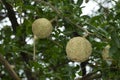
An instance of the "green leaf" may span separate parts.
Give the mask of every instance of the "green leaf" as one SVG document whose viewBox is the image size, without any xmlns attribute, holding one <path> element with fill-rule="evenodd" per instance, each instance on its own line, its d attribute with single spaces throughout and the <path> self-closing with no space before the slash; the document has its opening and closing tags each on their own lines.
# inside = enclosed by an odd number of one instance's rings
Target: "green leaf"
<svg viewBox="0 0 120 80">
<path fill-rule="evenodd" d="M 77 2 L 77 6 L 78 4 L 80 7 L 83 2 L 83 0 L 78 0 Z"/>
<path fill-rule="evenodd" d="M 111 33 L 111 38 L 114 42 L 115 45 L 119 48 L 120 48 L 120 39 L 119 41 L 120 37 L 119 39 L 117 32 L 115 31 Z"/>
</svg>

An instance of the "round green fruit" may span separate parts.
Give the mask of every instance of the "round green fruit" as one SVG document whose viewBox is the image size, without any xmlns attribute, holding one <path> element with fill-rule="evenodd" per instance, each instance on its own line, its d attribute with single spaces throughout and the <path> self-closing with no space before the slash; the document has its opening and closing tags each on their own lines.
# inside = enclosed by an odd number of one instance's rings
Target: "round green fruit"
<svg viewBox="0 0 120 80">
<path fill-rule="evenodd" d="M 103 60 L 111 60 L 111 58 L 109 54 L 110 45 L 109 45 L 105 46 L 105 47 L 102 52 L 102 56 Z"/>
<path fill-rule="evenodd" d="M 82 37 L 75 37 L 71 39 L 70 39 L 67 44 L 66 47 L 66 49 L 67 57 L 72 60 L 78 62 L 83 62 L 87 60 L 91 54 L 92 52 L 92 48 L 91 44 L 86 38 Z"/>
<path fill-rule="evenodd" d="M 36 36 L 37 38 L 44 39 L 42 38 L 47 38 L 52 32 L 52 30 L 53 28 L 51 23 L 48 19 L 44 18 L 40 18 L 38 19 L 37 19 L 33 22 L 32 27 L 32 31 L 35 37 Z"/>
</svg>

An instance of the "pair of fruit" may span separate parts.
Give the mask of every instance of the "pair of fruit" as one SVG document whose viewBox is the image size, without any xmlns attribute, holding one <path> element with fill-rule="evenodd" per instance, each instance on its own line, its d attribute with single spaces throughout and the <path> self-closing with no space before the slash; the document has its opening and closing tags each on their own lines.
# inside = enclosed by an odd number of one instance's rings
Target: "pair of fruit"
<svg viewBox="0 0 120 80">
<path fill-rule="evenodd" d="M 82 37 L 75 37 L 71 39 L 70 39 L 67 44 L 66 46 L 66 50 L 67 56 L 68 58 L 74 61 L 81 62 L 83 62 L 88 59 L 91 54 L 92 50 L 91 44 L 86 38 Z M 48 37 L 52 32 L 52 30 L 53 28 L 51 23 L 48 19 L 44 18 L 40 18 L 36 20 L 35 20 L 32 25 L 32 31 L 34 35 L 34 39 L 38 38 L 42 39 Z M 34 60 L 35 58 L 35 46 L 34 48 Z"/>
</svg>

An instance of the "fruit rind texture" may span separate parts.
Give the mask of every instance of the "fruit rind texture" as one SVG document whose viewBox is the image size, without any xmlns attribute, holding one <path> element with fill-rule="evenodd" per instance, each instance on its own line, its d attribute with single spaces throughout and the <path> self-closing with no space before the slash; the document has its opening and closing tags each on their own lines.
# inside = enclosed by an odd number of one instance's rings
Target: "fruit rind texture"
<svg viewBox="0 0 120 80">
<path fill-rule="evenodd" d="M 51 36 L 49 35 L 53 32 L 52 31 L 53 28 L 51 23 L 48 19 L 44 18 L 38 18 L 40 19 L 36 19 L 32 24 L 32 31 L 35 37 L 36 35 L 37 38 L 44 39 L 42 38 L 47 38 L 49 36 Z"/>
<path fill-rule="evenodd" d="M 89 59 L 90 54 L 91 56 L 92 50 L 92 45 L 91 44 L 86 38 L 82 37 L 75 37 L 71 39 L 70 39 L 67 44 L 66 47 L 66 49 L 67 57 L 73 61 L 79 62 L 83 62 L 87 60 L 88 59 Z"/>
</svg>

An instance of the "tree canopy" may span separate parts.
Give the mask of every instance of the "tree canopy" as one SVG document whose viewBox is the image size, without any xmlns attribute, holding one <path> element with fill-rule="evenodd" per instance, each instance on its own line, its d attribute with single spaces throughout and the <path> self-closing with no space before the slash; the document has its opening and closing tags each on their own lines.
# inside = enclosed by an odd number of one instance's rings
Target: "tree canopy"
<svg viewBox="0 0 120 80">
<path fill-rule="evenodd" d="M 94 80 L 92 79 L 99 80 L 120 80 L 120 1 L 115 0 L 0 0 L 0 27 L 1 25 L 0 31 L 0 80 Z M 84 36 L 92 45 L 92 53 L 88 60 L 81 62 L 76 62 L 71 60 L 67 57 L 66 50 L 66 45 L 68 41 L 72 38 L 78 36 Z M 34 36 L 32 30 L 32 23 L 39 18 L 45 18 L 51 21 L 53 27 L 52 34 L 48 38 L 42 39 L 38 39 L 36 42 L 36 60 L 33 60 L 33 38 Z M 82 10 L 85 6 L 80 6 L 84 3 L 88 3 L 92 1 L 96 3 L 98 8 L 96 11 L 89 15 L 89 14 L 84 15 Z M 102 55 L 108 52 L 107 59 Z M 10 22 L 10 24 L 7 24 L 6 20 Z M 6 25 L 2 25 L 3 23 Z"/>
</svg>

